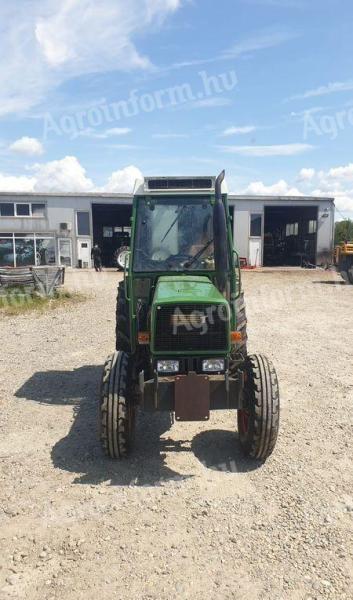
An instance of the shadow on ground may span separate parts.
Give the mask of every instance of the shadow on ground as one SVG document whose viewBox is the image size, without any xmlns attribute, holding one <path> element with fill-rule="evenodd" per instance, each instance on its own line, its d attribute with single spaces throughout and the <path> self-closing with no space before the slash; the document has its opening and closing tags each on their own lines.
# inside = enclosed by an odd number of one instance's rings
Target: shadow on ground
<svg viewBox="0 0 353 600">
<path fill-rule="evenodd" d="M 246 458 L 241 450 L 238 437 L 238 433 L 227 430 L 207 430 L 196 435 L 193 439 L 191 448 L 193 452 L 203 465 L 212 470 L 236 473 L 248 472 L 257 469 L 262 466 L 261 462 Z"/>
<path fill-rule="evenodd" d="M 313 281 L 312 283 L 316 285 L 330 285 L 339 286 L 343 286 L 347 285 L 345 281 L 329 280 L 326 280 L 322 281 Z"/>
<path fill-rule="evenodd" d="M 241 456 L 236 434 L 228 431 L 213 430 L 200 433 L 192 440 L 190 449 L 190 440 L 175 440 L 161 436 L 169 430 L 172 424 L 170 414 L 162 412 L 148 414 L 140 411 L 137 422 L 135 448 L 131 457 L 120 461 L 114 461 L 107 458 L 102 453 L 97 432 L 98 398 L 102 367 L 98 366 L 85 366 L 72 371 L 48 371 L 35 373 L 16 393 L 16 397 L 50 405 L 72 406 L 74 413 L 73 423 L 68 434 L 54 445 L 51 454 L 54 467 L 77 474 L 74 483 L 97 484 L 108 481 L 113 485 L 123 486 L 127 485 L 148 486 L 159 485 L 168 480 L 178 481 L 191 477 L 182 475 L 168 467 L 165 460 L 168 453 L 179 452 L 192 452 L 209 469 L 233 472 L 242 472 L 256 469 L 258 465 L 248 461 Z"/>
</svg>

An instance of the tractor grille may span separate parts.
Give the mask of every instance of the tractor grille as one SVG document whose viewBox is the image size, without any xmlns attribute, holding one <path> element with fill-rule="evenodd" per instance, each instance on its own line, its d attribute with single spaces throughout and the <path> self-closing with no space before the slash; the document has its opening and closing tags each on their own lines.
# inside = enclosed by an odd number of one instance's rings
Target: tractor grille
<svg viewBox="0 0 353 600">
<path fill-rule="evenodd" d="M 228 344 L 228 317 L 227 308 L 223 305 L 206 305 L 184 304 L 177 307 L 173 306 L 163 306 L 157 307 L 156 314 L 156 324 L 154 349 L 158 352 L 169 352 L 180 351 L 184 352 L 205 351 L 226 351 Z"/>
</svg>

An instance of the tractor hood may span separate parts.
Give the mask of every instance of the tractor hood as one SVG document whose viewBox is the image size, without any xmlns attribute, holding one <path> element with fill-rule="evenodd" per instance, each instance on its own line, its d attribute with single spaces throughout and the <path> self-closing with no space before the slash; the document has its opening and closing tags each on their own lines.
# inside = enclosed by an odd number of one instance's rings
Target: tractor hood
<svg viewBox="0 0 353 600">
<path fill-rule="evenodd" d="M 181 303 L 204 304 L 223 304 L 228 305 L 227 301 L 213 284 L 208 277 L 204 276 L 183 275 L 177 276 L 163 276 L 159 278 L 153 300 L 153 304 L 177 304 Z"/>
<path fill-rule="evenodd" d="M 185 275 L 161 276 L 158 280 L 152 304 L 151 323 L 151 354 L 162 356 L 226 356 L 230 350 L 230 309 L 227 301 L 207 276 Z"/>
</svg>

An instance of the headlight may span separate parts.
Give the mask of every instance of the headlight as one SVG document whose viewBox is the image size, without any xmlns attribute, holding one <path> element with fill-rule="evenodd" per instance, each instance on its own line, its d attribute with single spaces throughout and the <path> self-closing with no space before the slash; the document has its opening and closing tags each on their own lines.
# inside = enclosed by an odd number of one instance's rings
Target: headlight
<svg viewBox="0 0 353 600">
<path fill-rule="evenodd" d="M 202 361 L 202 370 L 205 372 L 215 372 L 224 371 L 225 366 L 225 362 L 224 359 L 207 359 Z"/>
<path fill-rule="evenodd" d="M 179 370 L 179 361 L 175 360 L 161 360 L 157 361 L 157 371 L 160 373 L 177 373 Z"/>
</svg>

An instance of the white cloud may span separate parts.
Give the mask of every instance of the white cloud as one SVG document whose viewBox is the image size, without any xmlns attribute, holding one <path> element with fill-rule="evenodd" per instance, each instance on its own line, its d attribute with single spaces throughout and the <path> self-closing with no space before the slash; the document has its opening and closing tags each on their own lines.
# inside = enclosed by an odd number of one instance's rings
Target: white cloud
<svg viewBox="0 0 353 600">
<path fill-rule="evenodd" d="M 37 164 L 32 167 L 36 180 L 34 187 L 34 191 L 47 192 L 53 192 L 57 191 L 66 192 L 88 192 L 94 190 L 94 185 L 91 179 L 86 176 L 86 172 L 75 156 L 67 156 L 60 160 L 56 160 L 41 164 Z"/>
<path fill-rule="evenodd" d="M 29 156 L 33 156 L 37 155 L 38 156 L 44 153 L 44 149 L 43 146 L 39 140 L 35 138 L 25 136 L 12 143 L 9 147 L 10 150 L 14 152 L 19 154 L 23 154 Z"/>
<path fill-rule="evenodd" d="M 92 128 L 88 128 L 78 132 L 75 137 L 85 137 L 97 139 L 105 139 L 113 137 L 121 136 L 129 134 L 132 130 L 127 127 L 123 127 L 119 128 L 118 127 L 114 128 L 108 129 L 102 132 L 98 132 Z"/>
<path fill-rule="evenodd" d="M 243 191 L 244 194 L 257 195 L 269 195 L 292 196 L 297 196 L 304 195 L 298 189 L 290 186 L 286 181 L 282 179 L 275 183 L 271 185 L 266 185 L 260 181 L 256 181 L 249 184 Z"/>
<path fill-rule="evenodd" d="M 298 37 L 298 34 L 291 33 L 283 31 L 269 31 L 268 30 L 259 32 L 255 35 L 244 39 L 227 49 L 222 53 L 211 58 L 204 58 L 188 59 L 174 63 L 161 70 L 166 71 L 185 68 L 193 66 L 200 66 L 226 60 L 231 60 L 235 58 L 239 58 L 252 52 L 278 46 L 286 42 Z"/>
<path fill-rule="evenodd" d="M 307 181 L 311 181 L 315 175 L 315 170 L 312 168 L 302 168 L 299 173 L 298 177 L 298 181 L 302 181 L 303 182 Z"/>
<path fill-rule="evenodd" d="M 353 182 L 353 163 L 349 163 L 351 164 L 330 169 L 327 174 L 329 178 L 340 180 L 352 180 Z"/>
<path fill-rule="evenodd" d="M 293 143 L 291 144 L 277 145 L 255 146 L 221 146 L 220 149 L 227 153 L 236 154 L 246 156 L 259 157 L 282 156 L 291 156 L 301 154 L 314 148 L 312 145 L 300 143 Z"/>
<path fill-rule="evenodd" d="M 108 137 L 112 137 L 125 135 L 130 133 L 132 131 L 130 128 L 124 127 L 116 127 L 114 128 L 108 129 L 105 131 L 105 135 Z"/>
<path fill-rule="evenodd" d="M 134 43 L 134 37 L 156 24 L 160 26 L 166 17 L 179 8 L 181 0 L 102 0 L 61 1 L 49 0 L 33 0 L 24 3 L 20 0 L 14 0 L 10 3 L 0 3 L 0 52 L 2 63 L 0 74 L 0 115 L 27 109 L 43 100 L 48 92 L 67 80 L 85 74 L 117 70 L 126 71 L 150 68 L 151 64 L 147 57 L 139 53 Z"/>
<path fill-rule="evenodd" d="M 303 99 L 322 96 L 329 95 L 333 93 L 349 91 L 353 90 L 353 80 L 348 80 L 343 82 L 332 82 L 314 89 L 308 90 L 303 93 L 298 94 L 290 97 L 289 100 Z"/>
<path fill-rule="evenodd" d="M 250 133 L 255 131 L 256 127 L 252 125 L 248 125 L 250 126 L 236 126 L 230 127 L 224 130 L 222 133 L 223 136 L 241 135 Z"/>
<path fill-rule="evenodd" d="M 141 172 L 137 167 L 131 165 L 123 169 L 118 170 L 112 173 L 107 183 L 101 191 L 110 192 L 130 193 L 134 190 L 135 181 L 142 178 L 143 176 Z"/>
<path fill-rule="evenodd" d="M 138 146 L 131 144 L 105 144 L 105 147 L 108 148 L 112 148 L 120 150 L 138 150 L 142 148 Z"/>
<path fill-rule="evenodd" d="M 267 32 L 262 32 L 247 39 L 240 41 L 227 50 L 223 55 L 227 58 L 238 58 L 245 54 L 264 49 L 275 47 L 294 39 L 298 37 L 298 34 L 285 31 L 269 31 Z"/>
<path fill-rule="evenodd" d="M 252 182 L 242 189 L 240 193 L 256 195 L 272 195 L 297 196 L 301 195 L 317 197 L 329 197 L 335 199 L 336 211 L 336 218 L 347 217 L 353 218 L 353 163 L 350 164 L 331 168 L 326 171 L 315 171 L 314 169 L 306 168 L 301 169 L 296 179 L 298 187 L 295 187 L 283 179 L 271 184 L 266 184 L 261 181 L 256 181 Z"/>
<path fill-rule="evenodd" d="M 201 99 L 192 103 L 191 106 L 193 108 L 209 108 L 227 106 L 231 104 L 233 104 L 232 103 L 231 99 L 224 97 L 211 97 L 209 98 Z"/>
<path fill-rule="evenodd" d="M 30 192 L 34 190 L 34 186 L 36 182 L 36 177 L 18 176 L 14 176 L 0 173 L 0 192 L 8 192 L 12 191 L 21 192 Z"/>
<path fill-rule="evenodd" d="M 0 173 L 0 191 L 13 191 L 24 192 L 28 191 L 41 192 L 75 192 L 82 193 L 98 191 L 103 192 L 111 192 L 132 193 L 136 179 L 142 178 L 141 171 L 136 167 L 131 165 L 112 173 L 107 182 L 103 187 L 97 187 L 91 179 L 87 176 L 86 171 L 75 156 L 67 156 L 59 160 L 50 161 L 46 163 L 38 163 L 29 168 L 34 174 L 30 176 L 14 176 Z"/>
<path fill-rule="evenodd" d="M 152 138 L 157 139 L 186 139 L 190 137 L 188 134 L 168 133 L 157 133 L 152 135 Z"/>
</svg>

